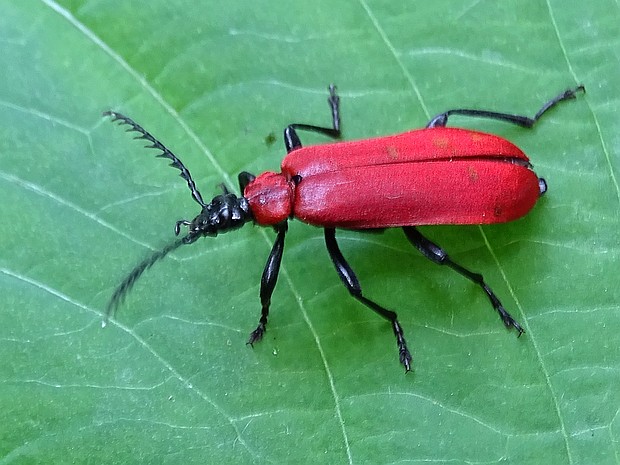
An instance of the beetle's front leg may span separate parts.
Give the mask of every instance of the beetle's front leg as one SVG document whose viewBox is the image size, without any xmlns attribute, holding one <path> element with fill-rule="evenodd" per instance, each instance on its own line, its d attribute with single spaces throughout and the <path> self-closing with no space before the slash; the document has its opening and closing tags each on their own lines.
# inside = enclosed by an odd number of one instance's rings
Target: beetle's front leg
<svg viewBox="0 0 620 465">
<path fill-rule="evenodd" d="M 256 178 L 256 176 L 250 173 L 244 171 L 244 172 L 239 173 L 238 178 L 239 185 L 240 189 L 240 195 L 243 197 L 246 186 Z"/>
<path fill-rule="evenodd" d="M 275 287 L 279 273 L 284 247 L 284 242 L 287 229 L 287 223 L 285 222 L 280 225 L 276 226 L 277 237 L 269 256 L 262 275 L 261 282 L 260 293 L 261 307 L 262 305 L 261 316 L 257 328 L 251 333 L 247 344 L 252 345 L 256 342 L 260 341 L 265 333 L 271 301 L 271 297 Z"/>
<path fill-rule="evenodd" d="M 514 327 L 518 332 L 519 337 L 524 331 L 520 324 L 505 310 L 499 299 L 483 279 L 482 275 L 473 272 L 452 261 L 446 252 L 440 247 L 425 237 L 414 227 L 404 227 L 403 229 L 408 240 L 427 258 L 437 264 L 442 265 L 447 265 L 456 271 L 460 274 L 481 287 L 488 297 L 493 307 L 499 314 L 506 327 Z"/>
</svg>

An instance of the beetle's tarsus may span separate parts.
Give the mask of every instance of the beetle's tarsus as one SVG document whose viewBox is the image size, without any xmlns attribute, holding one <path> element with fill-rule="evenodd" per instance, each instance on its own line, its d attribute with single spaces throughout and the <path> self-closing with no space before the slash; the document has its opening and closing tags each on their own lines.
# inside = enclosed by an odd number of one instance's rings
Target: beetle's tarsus
<svg viewBox="0 0 620 465">
<path fill-rule="evenodd" d="M 331 108 L 338 108 L 339 106 L 340 98 L 337 94 L 336 91 L 336 87 L 333 83 L 329 87 L 330 96 L 328 98 L 328 102 Z"/>
<path fill-rule="evenodd" d="M 511 326 L 516 329 L 517 333 L 518 331 L 517 337 L 520 337 L 525 331 L 517 321 L 513 319 L 511 319 L 510 326 Z"/>
<path fill-rule="evenodd" d="M 250 336 L 246 344 L 247 345 L 251 345 L 253 348 L 253 344 L 260 341 L 263 337 L 265 332 L 266 332 L 266 325 L 263 323 L 259 323 L 259 324 L 255 330 L 250 333 Z"/>
<path fill-rule="evenodd" d="M 412 357 L 406 346 L 402 346 L 404 347 L 399 347 L 399 356 L 400 362 L 405 368 L 405 373 L 407 373 L 411 371 L 411 367 Z"/>
<path fill-rule="evenodd" d="M 519 337 L 525 332 L 521 325 L 500 305 L 497 309 L 498 313 L 499 312 L 503 322 L 508 329 L 513 328 L 518 332 L 517 337 Z"/>
<path fill-rule="evenodd" d="M 572 89 L 568 89 L 564 94 L 564 98 L 567 99 L 569 98 L 572 99 L 576 98 L 576 94 L 579 92 L 587 93 L 586 92 L 585 86 L 582 84 Z"/>
<path fill-rule="evenodd" d="M 401 326 L 400 325 L 397 320 L 393 320 L 392 323 L 393 331 L 395 335 L 397 340 L 397 344 L 399 352 L 399 360 L 401 364 L 405 367 L 405 373 L 411 371 L 411 367 L 412 357 L 408 349 Z"/>
</svg>

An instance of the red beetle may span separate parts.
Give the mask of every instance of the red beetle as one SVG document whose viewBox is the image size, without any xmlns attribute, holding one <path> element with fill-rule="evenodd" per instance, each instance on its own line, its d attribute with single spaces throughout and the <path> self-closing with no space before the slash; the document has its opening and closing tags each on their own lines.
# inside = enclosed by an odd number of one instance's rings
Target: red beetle
<svg viewBox="0 0 620 465">
<path fill-rule="evenodd" d="M 523 329 L 506 310 L 480 274 L 472 272 L 451 260 L 445 251 L 420 233 L 415 226 L 442 224 L 486 224 L 512 221 L 525 215 L 547 189 L 546 183 L 533 172 L 527 156 L 511 142 L 497 136 L 470 130 L 445 127 L 450 115 L 460 115 L 493 119 L 531 128 L 544 113 L 561 101 L 574 98 L 577 91 L 586 91 L 582 85 L 568 90 L 546 103 L 533 118 L 481 110 L 455 109 L 439 114 L 424 128 L 395 135 L 357 141 L 302 147 L 296 130 L 314 131 L 336 139 L 340 137 L 339 98 L 332 84 L 328 101 L 332 115 L 332 128 L 293 123 L 283 131 L 287 153 L 281 165 L 281 173 L 266 172 L 256 177 L 246 172 L 238 174 L 242 197 L 238 197 L 226 188 L 208 204 L 204 202 L 189 172 L 179 159 L 159 141 L 128 117 L 113 111 L 104 113 L 140 134 L 136 138 L 151 142 L 147 147 L 162 151 L 158 156 L 168 158 L 187 182 L 193 197 L 203 210 L 192 221 L 182 220 L 176 223 L 175 232 L 178 236 L 183 225 L 189 227 L 186 235 L 140 263 L 117 288 L 107 306 L 106 319 L 114 312 L 132 286 L 143 272 L 180 245 L 192 243 L 201 236 L 212 236 L 238 228 L 249 221 L 276 229 L 277 237 L 262 275 L 260 293 L 262 312 L 258 326 L 250 335 L 249 344 L 259 341 L 265 333 L 271 298 L 277 279 L 283 252 L 288 219 L 295 217 L 307 223 L 324 228 L 327 249 L 341 279 L 353 297 L 389 321 L 397 340 L 400 361 L 408 372 L 411 368 L 411 356 L 396 314 L 364 296 L 359 281 L 340 251 L 335 235 L 335 228 L 369 230 L 402 227 L 407 238 L 422 254 L 435 263 L 449 266 L 482 288 L 507 327 L 514 327 L 521 336 Z"/>
</svg>

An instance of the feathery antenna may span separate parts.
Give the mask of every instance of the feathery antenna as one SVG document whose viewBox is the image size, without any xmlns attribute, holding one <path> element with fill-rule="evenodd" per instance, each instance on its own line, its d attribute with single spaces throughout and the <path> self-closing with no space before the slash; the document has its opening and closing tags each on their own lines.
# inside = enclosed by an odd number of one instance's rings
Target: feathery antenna
<svg viewBox="0 0 620 465">
<path fill-rule="evenodd" d="M 152 148 L 162 151 L 156 157 L 168 158 L 173 162 L 168 165 L 177 168 L 180 172 L 180 176 L 186 181 L 194 199 L 198 203 L 203 207 L 206 205 L 203 200 L 201 195 L 196 186 L 188 169 L 183 164 L 171 151 L 155 138 L 147 131 L 130 118 L 114 111 L 106 111 L 102 115 L 112 117 L 112 122 L 120 121 L 119 125 L 125 124 L 129 126 L 128 132 L 135 132 L 140 133 L 133 139 L 142 139 L 151 143 L 151 145 L 146 145 L 145 148 Z"/>
<path fill-rule="evenodd" d="M 107 305 L 103 321 L 102 322 L 102 327 L 106 326 L 110 317 L 115 317 L 116 310 L 123 301 L 126 295 L 131 289 L 137 280 L 145 271 L 151 267 L 158 261 L 162 259 L 171 252 L 184 244 L 183 239 L 178 239 L 161 250 L 156 252 L 144 260 L 133 269 L 116 289 Z"/>
</svg>

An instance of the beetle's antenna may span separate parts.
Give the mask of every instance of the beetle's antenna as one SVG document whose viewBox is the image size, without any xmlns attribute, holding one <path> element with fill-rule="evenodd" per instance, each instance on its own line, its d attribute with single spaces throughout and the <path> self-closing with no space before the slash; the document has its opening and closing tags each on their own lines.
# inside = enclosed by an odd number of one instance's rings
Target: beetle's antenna
<svg viewBox="0 0 620 465">
<path fill-rule="evenodd" d="M 202 207 L 206 206 L 196 186 L 188 169 L 183 164 L 171 151 L 144 129 L 130 118 L 114 111 L 105 111 L 103 115 L 112 117 L 112 121 L 120 121 L 119 125 L 125 124 L 131 127 L 126 132 L 137 132 L 141 135 L 136 136 L 135 139 L 144 139 L 152 144 L 144 147 L 149 148 L 159 149 L 162 152 L 156 156 L 166 158 L 172 160 L 171 166 L 180 170 L 180 176 L 186 181 L 194 199 Z"/>
<path fill-rule="evenodd" d="M 123 301 L 127 294 L 141 275 L 158 261 L 162 259 L 171 252 L 178 248 L 185 242 L 182 238 L 168 245 L 160 251 L 156 252 L 144 260 L 133 269 L 116 289 L 106 307 L 104 318 L 102 322 L 102 327 L 106 326 L 110 317 L 114 317 L 116 310 Z"/>
</svg>

